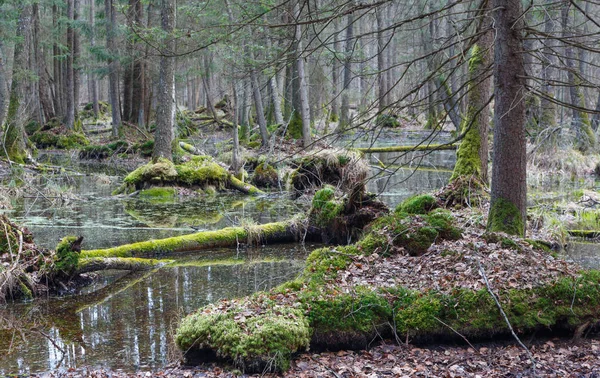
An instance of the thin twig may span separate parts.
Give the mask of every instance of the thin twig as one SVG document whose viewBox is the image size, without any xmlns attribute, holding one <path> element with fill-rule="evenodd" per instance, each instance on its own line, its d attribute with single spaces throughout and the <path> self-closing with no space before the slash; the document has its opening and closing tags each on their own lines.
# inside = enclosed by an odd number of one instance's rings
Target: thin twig
<svg viewBox="0 0 600 378">
<path fill-rule="evenodd" d="M 447 327 L 459 336 L 478 354 L 479 354 L 479 352 L 469 341 L 464 335 L 460 333 L 455 329 L 451 326 L 444 322 L 440 319 L 435 316 L 433 316 L 434 318 L 435 319 L 442 324 Z"/>
<path fill-rule="evenodd" d="M 486 285 L 488 291 L 495 302 L 509 329 L 512 335 L 518 343 L 527 353 L 532 365 L 532 370 L 533 376 L 536 376 L 536 363 L 531 351 L 527 348 L 516 334 L 513 328 L 496 295 L 493 291 L 483 268 L 479 259 L 476 260 L 478 264 L 480 273 L 482 276 Z"/>
</svg>

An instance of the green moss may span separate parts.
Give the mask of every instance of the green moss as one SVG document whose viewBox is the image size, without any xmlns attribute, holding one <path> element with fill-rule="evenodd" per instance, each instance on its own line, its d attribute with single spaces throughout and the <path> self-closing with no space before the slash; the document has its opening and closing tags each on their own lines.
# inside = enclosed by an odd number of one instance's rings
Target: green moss
<svg viewBox="0 0 600 378">
<path fill-rule="evenodd" d="M 178 193 L 176 188 L 170 187 L 153 187 L 148 189 L 142 190 L 139 194 L 140 198 L 144 198 L 156 200 L 170 200 L 177 197 Z"/>
<path fill-rule="evenodd" d="M 416 195 L 405 200 L 396 207 L 396 212 L 402 212 L 410 214 L 425 214 L 434 209 L 438 208 L 439 206 L 435 197 L 429 194 L 423 194 L 421 195 Z"/>
<path fill-rule="evenodd" d="M 307 349 L 310 341 L 310 331 L 308 321 L 301 310 L 269 303 L 269 308 L 259 314 L 244 316 L 245 308 L 241 307 L 234 307 L 223 313 L 216 308 L 217 304 L 204 309 L 185 318 L 181 323 L 175 336 L 175 342 L 181 350 L 188 351 L 192 348 L 199 349 L 212 349 L 221 357 L 231 361 L 240 368 L 247 371 L 283 371 L 289 368 L 291 354 Z"/>
<path fill-rule="evenodd" d="M 315 193 L 312 202 L 312 207 L 310 212 L 315 224 L 321 227 L 330 226 L 334 219 L 342 213 L 344 209 L 343 201 L 335 199 L 335 190 L 331 185 L 327 185 Z"/>
<path fill-rule="evenodd" d="M 153 140 L 149 140 L 142 143 L 135 144 L 132 146 L 133 150 L 143 156 L 147 157 L 152 156 L 153 151 L 154 147 L 154 142 Z"/>
<path fill-rule="evenodd" d="M 301 115 L 299 111 L 294 111 L 288 125 L 286 133 L 286 137 L 297 140 L 302 138 L 302 120 Z"/>
<path fill-rule="evenodd" d="M 258 164 L 255 169 L 252 181 L 257 187 L 274 188 L 278 187 L 279 181 L 279 177 L 277 172 L 275 168 L 267 163 L 265 168 L 265 164 Z"/>
<path fill-rule="evenodd" d="M 519 210 L 514 204 L 502 198 L 498 198 L 494 203 L 492 203 L 489 211 L 487 227 L 488 231 L 497 232 L 505 232 L 512 235 L 523 236 L 525 232 L 525 220 L 523 219 Z"/>
<path fill-rule="evenodd" d="M 377 127 L 396 128 L 400 126 L 397 115 L 393 114 L 380 114 L 375 118 L 375 123 Z"/>
<path fill-rule="evenodd" d="M 69 276 L 74 272 L 78 265 L 80 256 L 80 251 L 73 248 L 74 243 L 82 242 L 81 240 L 74 236 L 67 236 L 62 238 L 56 248 L 56 259 L 54 263 L 54 270 L 55 272 Z"/>
<path fill-rule="evenodd" d="M 186 185 L 203 187 L 209 185 L 223 187 L 229 175 L 226 170 L 207 156 L 193 156 L 188 162 L 175 166 L 177 173 L 177 182 Z"/>
<path fill-rule="evenodd" d="M 322 293 L 318 291 L 306 291 L 301 294 L 301 302 L 310 308 L 308 315 L 310 325 L 314 332 L 323 336 L 316 335 L 317 339 L 330 337 L 334 339 L 341 333 L 350 333 L 350 337 L 356 334 L 372 335 L 376 333 L 377 327 L 388 322 L 392 314 L 392 308 L 386 299 L 375 290 L 363 287 L 356 287 L 351 294 L 333 293 Z M 333 344 L 337 340 L 331 340 Z"/>
<path fill-rule="evenodd" d="M 187 235 L 177 236 L 163 239 L 151 240 L 104 249 L 83 251 L 81 256 L 88 257 L 138 257 L 179 252 L 192 251 L 222 247 L 230 247 L 242 243 L 247 242 L 249 237 L 249 231 L 242 227 L 230 227 L 215 231 L 204 231 Z M 270 239 L 277 239 L 278 235 L 284 239 L 289 238 L 288 229 L 290 223 L 284 222 L 279 222 L 260 225 L 254 227 L 253 232 L 254 240 Z"/>
<path fill-rule="evenodd" d="M 357 256 L 361 254 L 355 246 L 345 246 L 332 249 L 328 247 L 318 249 L 312 252 L 308 257 L 306 261 L 306 265 L 302 276 L 306 281 L 313 285 L 322 283 L 326 280 L 336 276 L 338 271 L 345 269 L 353 260 L 353 256 Z"/>
</svg>

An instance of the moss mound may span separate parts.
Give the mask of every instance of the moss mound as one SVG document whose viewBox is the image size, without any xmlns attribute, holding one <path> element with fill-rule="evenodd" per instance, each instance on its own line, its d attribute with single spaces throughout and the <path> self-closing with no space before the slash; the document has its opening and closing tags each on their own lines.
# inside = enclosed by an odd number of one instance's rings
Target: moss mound
<svg viewBox="0 0 600 378">
<path fill-rule="evenodd" d="M 377 127 L 396 128 L 400 127 L 400 123 L 398 120 L 398 116 L 395 114 L 380 114 L 375 118 L 375 123 Z"/>
<path fill-rule="evenodd" d="M 362 192 L 362 187 L 354 190 L 348 195 L 337 193 L 334 187 L 330 185 L 325 185 L 322 189 L 318 190 L 313 197 L 312 204 L 309 214 L 309 223 L 313 226 L 320 229 L 322 242 L 332 244 L 347 244 L 351 241 L 356 240 L 361 236 L 364 228 L 374 220 L 389 213 L 387 207 L 382 203 L 376 200 L 374 195 Z"/>
<path fill-rule="evenodd" d="M 112 142 L 108 144 L 98 145 L 89 145 L 82 148 L 79 153 L 79 159 L 97 159 L 101 160 L 114 155 L 122 153 L 133 152 L 133 149 L 126 140 L 119 140 L 118 141 Z"/>
<path fill-rule="evenodd" d="M 55 274 L 69 277 L 74 273 L 78 265 L 81 249 L 81 244 L 83 237 L 67 236 L 62 238 L 56 248 L 56 257 L 53 269 Z"/>
<path fill-rule="evenodd" d="M 179 164 L 175 164 L 167 159 L 160 159 L 154 163 L 151 162 L 138 168 L 125 177 L 123 184 L 115 193 L 130 193 L 136 190 L 147 189 L 154 186 L 177 186 L 197 188 L 202 189 L 212 187 L 224 189 L 229 179 L 230 175 L 227 171 L 208 156 L 192 156 L 189 161 Z"/>
<path fill-rule="evenodd" d="M 405 200 L 396 207 L 396 212 L 412 214 L 425 214 L 436 208 L 440 207 L 436 198 L 429 194 L 423 194 L 421 195 L 416 195 Z"/>
<path fill-rule="evenodd" d="M 83 133 L 73 130 L 69 130 L 56 119 L 54 118 L 40 129 L 30 136 L 30 140 L 35 144 L 37 148 L 43 149 L 46 148 L 69 149 L 77 148 L 89 145 L 89 141 Z"/>
<path fill-rule="evenodd" d="M 265 164 L 258 164 L 254 170 L 254 173 L 252 177 L 252 183 L 256 186 L 260 188 L 277 188 L 279 185 L 279 176 L 276 169 L 272 165 L 267 164 L 265 168 Z"/>
<path fill-rule="evenodd" d="M 258 297 L 251 303 L 246 301 L 238 302 L 227 302 L 225 311 L 219 304 L 207 306 L 202 310 L 185 318 L 178 329 L 175 338 L 178 347 L 193 352 L 185 354 L 188 363 L 203 362 L 214 356 L 231 361 L 240 369 L 254 372 L 279 371 L 288 370 L 292 354 L 307 349 L 310 341 L 310 333 L 308 321 L 301 310 L 280 305 L 263 297 Z M 251 312 L 246 310 L 249 305 L 253 306 L 255 311 Z"/>
</svg>

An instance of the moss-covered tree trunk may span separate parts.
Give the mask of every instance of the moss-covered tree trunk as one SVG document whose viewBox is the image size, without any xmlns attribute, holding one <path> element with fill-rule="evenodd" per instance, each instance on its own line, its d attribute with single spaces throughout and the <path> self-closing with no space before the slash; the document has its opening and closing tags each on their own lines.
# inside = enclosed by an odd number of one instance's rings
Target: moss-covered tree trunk
<svg viewBox="0 0 600 378">
<path fill-rule="evenodd" d="M 457 160 L 450 181 L 454 181 L 462 177 L 472 176 L 486 184 L 488 180 L 488 154 L 489 104 L 491 85 L 491 79 L 487 72 L 490 62 L 490 50 L 492 42 L 492 36 L 490 32 L 485 32 L 481 37 L 478 43 L 472 47 L 469 63 L 469 79 L 466 114 L 462 118 L 461 131 L 464 135 L 457 152 Z M 483 27 L 486 28 L 490 25 L 486 22 Z"/>
<path fill-rule="evenodd" d="M 3 148 L 0 154 L 7 157 L 11 160 L 22 164 L 27 154 L 25 140 L 24 120 L 26 119 L 26 103 L 21 101 L 25 85 L 25 70 L 28 66 L 27 61 L 27 55 L 28 47 L 27 43 L 29 31 L 31 24 L 31 5 L 25 4 L 18 2 L 16 5 L 20 12 L 16 33 L 16 40 L 14 48 L 13 69 L 6 123 L 4 127 L 4 135 L 2 139 Z"/>
<path fill-rule="evenodd" d="M 525 105 L 522 94 L 525 92 L 522 33 L 523 26 L 521 4 L 521 0 L 493 0 L 495 27 L 494 62 L 495 94 L 494 125 L 494 150 L 492 170 L 491 200 L 488 218 L 488 230 L 493 231 L 502 231 L 511 234 L 524 236 L 526 220 L 526 146 L 525 123 Z"/>
</svg>

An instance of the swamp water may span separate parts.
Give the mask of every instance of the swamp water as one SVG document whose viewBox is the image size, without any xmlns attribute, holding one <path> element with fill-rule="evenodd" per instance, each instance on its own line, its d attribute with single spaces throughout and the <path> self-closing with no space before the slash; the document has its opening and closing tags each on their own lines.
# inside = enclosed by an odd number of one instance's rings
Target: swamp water
<svg viewBox="0 0 600 378">
<path fill-rule="evenodd" d="M 305 256 L 318 245 L 288 244 L 245 249 L 223 249 L 164 257 L 175 259 L 175 264 L 154 271 L 131 274 L 120 272 L 103 272 L 99 281 L 77 295 L 58 298 L 37 299 L 28 303 L 17 303 L 0 306 L 0 374 L 24 374 L 85 365 L 132 371 L 140 369 L 159 369 L 177 355 L 171 338 L 179 318 L 203 305 L 225 298 L 239 297 L 270 288 L 294 278 L 303 269 Z M 137 198 L 117 198 L 110 195 L 125 173 L 120 164 L 79 164 L 76 159 L 53 154 L 48 156 L 54 164 L 68 165 L 79 171 L 90 173 L 104 173 L 100 177 L 88 175 L 52 176 L 29 185 L 73 188 L 62 195 L 66 200 L 36 196 L 15 203 L 8 216 L 31 229 L 38 244 L 52 249 L 64 235 L 84 235 L 83 249 L 100 248 L 194 232 L 194 228 L 212 230 L 234 225 L 267 223 L 286 219 L 306 209 L 308 205 L 289 200 L 285 194 L 275 194 L 265 197 L 251 198 L 233 193 L 183 200 L 150 201 Z M 372 168 L 367 190 L 376 193 L 391 209 L 410 195 L 438 189 L 448 182 L 455 159 L 455 151 L 367 154 Z M 385 135 L 377 145 L 407 145 L 417 143 L 426 135 L 421 132 Z M 369 134 L 352 139 L 355 148 L 371 146 Z M 445 143 L 451 139 L 449 134 L 440 134 L 430 143 Z M 385 169 L 379 168 L 380 163 L 392 165 Z"/>
</svg>

